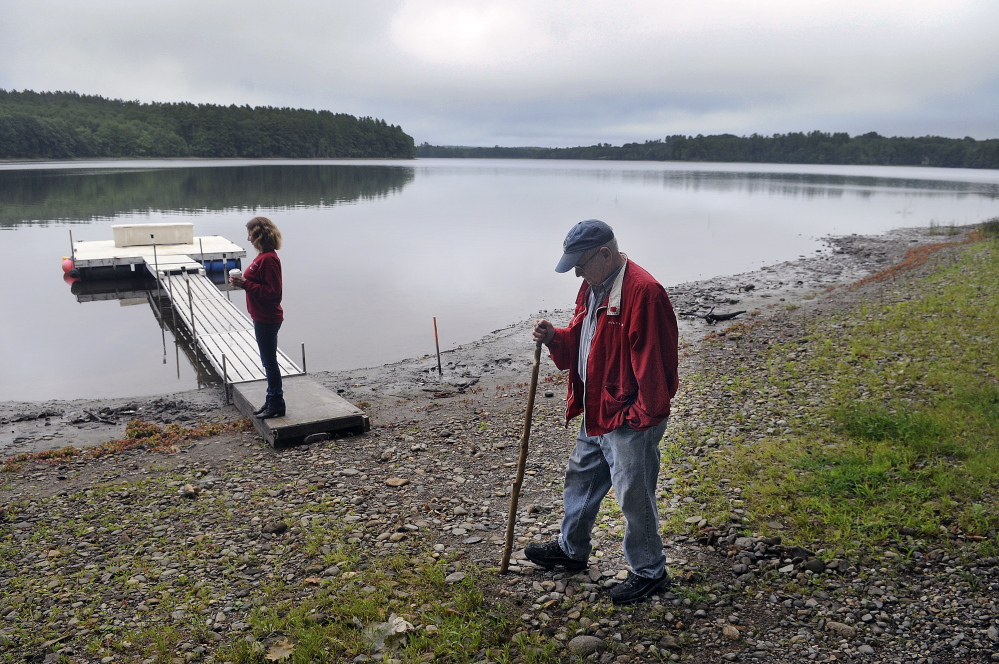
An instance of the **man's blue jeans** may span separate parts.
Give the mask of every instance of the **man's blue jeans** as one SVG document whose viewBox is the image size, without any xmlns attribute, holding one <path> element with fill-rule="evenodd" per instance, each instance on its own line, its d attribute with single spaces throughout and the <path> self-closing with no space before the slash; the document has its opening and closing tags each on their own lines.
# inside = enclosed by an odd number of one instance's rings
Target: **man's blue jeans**
<svg viewBox="0 0 999 664">
<path fill-rule="evenodd" d="M 647 430 L 637 431 L 625 426 L 601 436 L 587 436 L 581 427 L 566 469 L 563 497 L 564 511 L 559 544 L 569 557 L 579 560 L 587 560 L 591 549 L 591 531 L 597 517 L 601 501 L 612 486 L 626 521 L 626 528 L 623 546 L 625 556 L 634 573 L 642 577 L 657 578 L 664 572 L 665 558 L 659 527 L 657 499 L 657 482 L 660 465 L 659 444 L 668 423 L 664 422 Z"/>
<path fill-rule="evenodd" d="M 283 396 L 282 379 L 277 358 L 278 343 L 277 338 L 281 323 L 263 323 L 254 321 L 254 330 L 262 365 L 267 379 L 267 399 L 279 403 L 283 403 Z"/>
</svg>

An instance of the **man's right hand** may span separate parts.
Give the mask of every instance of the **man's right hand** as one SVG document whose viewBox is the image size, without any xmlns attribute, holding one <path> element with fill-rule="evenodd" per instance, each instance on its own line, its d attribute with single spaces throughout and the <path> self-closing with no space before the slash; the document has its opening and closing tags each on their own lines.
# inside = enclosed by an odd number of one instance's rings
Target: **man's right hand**
<svg viewBox="0 0 999 664">
<path fill-rule="evenodd" d="M 542 319 L 538 319 L 534 321 L 533 338 L 536 342 L 541 342 L 548 346 L 554 341 L 555 335 L 555 328 L 549 321 Z"/>
</svg>

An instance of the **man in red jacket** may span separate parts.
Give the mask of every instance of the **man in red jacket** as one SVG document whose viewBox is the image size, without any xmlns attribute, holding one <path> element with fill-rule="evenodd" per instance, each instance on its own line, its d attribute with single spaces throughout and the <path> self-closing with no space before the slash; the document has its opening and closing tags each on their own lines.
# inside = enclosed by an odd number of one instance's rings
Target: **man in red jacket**
<svg viewBox="0 0 999 664">
<path fill-rule="evenodd" d="M 530 544 L 524 551 L 529 560 L 549 570 L 560 564 L 570 570 L 584 570 L 591 550 L 590 534 L 603 498 L 612 486 L 626 521 L 623 549 L 631 569 L 626 580 L 609 591 L 615 604 L 636 603 L 669 585 L 658 518 L 657 483 L 660 461 L 659 443 L 663 436 L 670 412 L 670 401 L 678 389 L 678 335 L 675 314 L 665 289 L 647 272 L 620 252 L 611 227 L 598 219 L 579 222 L 566 237 L 563 256 L 555 270 L 561 274 L 571 269 L 584 280 L 577 297 L 575 313 L 567 328 L 556 328 L 546 320 L 535 320 L 534 338 L 546 345 L 556 366 L 569 371 L 566 422 L 581 414 L 582 423 L 566 468 L 563 500 L 565 513 L 558 538 L 543 544 Z"/>
</svg>

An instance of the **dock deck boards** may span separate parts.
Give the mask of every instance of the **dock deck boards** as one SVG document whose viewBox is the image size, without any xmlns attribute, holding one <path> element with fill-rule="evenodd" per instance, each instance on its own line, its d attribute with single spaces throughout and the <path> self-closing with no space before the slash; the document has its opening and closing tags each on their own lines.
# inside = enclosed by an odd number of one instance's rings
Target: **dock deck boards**
<svg viewBox="0 0 999 664">
<path fill-rule="evenodd" d="M 260 362 L 252 321 L 239 311 L 207 277 L 200 273 L 185 272 L 180 275 L 165 273 L 161 270 L 157 275 L 160 282 L 160 288 L 168 294 L 177 315 L 212 364 L 218 375 L 226 377 L 227 382 L 234 383 L 264 379 L 265 375 Z M 302 374 L 302 370 L 279 348 L 278 361 L 283 376 Z"/>
</svg>

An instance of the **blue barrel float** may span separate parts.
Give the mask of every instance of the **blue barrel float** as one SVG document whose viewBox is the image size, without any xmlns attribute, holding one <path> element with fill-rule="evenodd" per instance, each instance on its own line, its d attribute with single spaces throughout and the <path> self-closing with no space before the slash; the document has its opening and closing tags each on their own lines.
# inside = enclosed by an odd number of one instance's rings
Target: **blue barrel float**
<svg viewBox="0 0 999 664">
<path fill-rule="evenodd" d="M 230 269 L 241 268 L 241 260 L 237 258 L 224 259 L 204 261 L 205 270 L 207 275 L 222 274 L 227 274 Z"/>
</svg>

